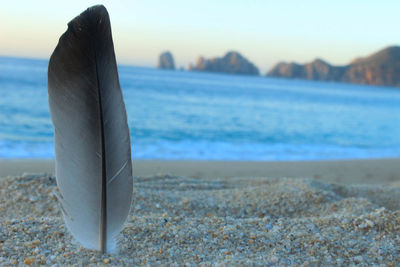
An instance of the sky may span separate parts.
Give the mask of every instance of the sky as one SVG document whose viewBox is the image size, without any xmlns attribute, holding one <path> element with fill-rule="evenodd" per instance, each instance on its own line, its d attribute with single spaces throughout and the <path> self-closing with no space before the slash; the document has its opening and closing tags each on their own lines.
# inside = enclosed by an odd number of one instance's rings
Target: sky
<svg viewBox="0 0 400 267">
<path fill-rule="evenodd" d="M 353 58 L 365 56 L 390 45 L 400 45 L 400 36 L 398 28 L 400 24 L 400 1 L 396 0 L 334 0 L 271 1 L 243 0 L 174 0 L 88 1 L 80 0 L 58 1 L 22 1 L 0 0 L 0 55 L 39 58 L 49 58 L 56 45 L 61 34 L 66 30 L 68 22 L 88 7 L 97 4 L 103 4 L 108 10 L 111 21 L 115 50 L 118 63 L 123 64 L 154 67 L 157 63 L 158 55 L 165 50 L 171 51 L 178 67 L 186 67 L 200 56 L 211 57 L 223 56 L 227 51 L 234 50 L 241 53 L 258 67 L 263 74 L 279 61 L 294 61 L 300 63 L 306 63 L 318 57 L 337 65 L 348 64 Z"/>
</svg>

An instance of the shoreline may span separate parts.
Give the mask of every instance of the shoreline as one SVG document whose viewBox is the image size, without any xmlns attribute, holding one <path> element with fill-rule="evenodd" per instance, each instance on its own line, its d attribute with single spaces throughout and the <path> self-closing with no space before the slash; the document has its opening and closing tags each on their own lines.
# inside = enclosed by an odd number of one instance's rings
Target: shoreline
<svg viewBox="0 0 400 267">
<path fill-rule="evenodd" d="M 337 160 L 327 161 L 220 161 L 204 161 L 182 160 L 133 160 L 133 170 L 134 176 L 150 176 L 167 174 L 197 178 L 229 178 L 238 177 L 243 178 L 247 177 L 296 178 L 308 178 L 325 182 L 345 184 L 400 184 L 400 158 L 390 158 L 386 159 Z M 0 159 L 0 177 L 15 176 L 20 176 L 26 173 L 43 173 L 54 174 L 54 160 L 28 159 Z"/>
</svg>

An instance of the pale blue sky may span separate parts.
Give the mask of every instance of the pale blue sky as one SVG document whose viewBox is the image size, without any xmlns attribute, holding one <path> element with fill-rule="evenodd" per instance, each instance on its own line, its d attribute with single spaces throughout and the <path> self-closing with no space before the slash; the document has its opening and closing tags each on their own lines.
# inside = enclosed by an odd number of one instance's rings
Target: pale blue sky
<svg viewBox="0 0 400 267">
<path fill-rule="evenodd" d="M 400 1 L 345 0 L 326 1 L 322 0 L 274 1 L 203 0 L 199 1 L 182 0 L 112 1 L 85 1 L 79 0 L 59 1 L 11 1 L 0 0 L 0 55 L 22 56 L 48 58 L 56 45 L 59 37 L 66 29 L 67 22 L 91 5 L 103 3 L 110 13 L 117 59 L 119 63 L 148 66 L 155 66 L 159 52 L 168 49 L 173 53 L 178 66 L 186 66 L 200 55 L 208 57 L 220 56 L 229 50 L 237 50 L 254 62 L 264 72 L 281 60 L 304 63 L 320 57 L 334 64 L 345 64 L 355 57 L 367 55 L 386 46 L 400 44 L 399 28 L 400 24 Z"/>
</svg>

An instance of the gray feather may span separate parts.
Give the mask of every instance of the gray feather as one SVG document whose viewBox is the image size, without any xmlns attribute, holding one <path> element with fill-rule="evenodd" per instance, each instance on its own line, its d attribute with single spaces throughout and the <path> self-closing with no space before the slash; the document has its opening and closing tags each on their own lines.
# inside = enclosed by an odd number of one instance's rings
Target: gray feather
<svg viewBox="0 0 400 267">
<path fill-rule="evenodd" d="M 132 196 L 132 169 L 130 143 L 125 107 L 119 81 L 112 38 L 109 16 L 104 6 L 95 6 L 88 9 L 69 23 L 67 31 L 62 35 L 50 59 L 48 70 L 48 88 L 50 112 L 55 130 L 56 178 L 60 194 L 59 198 L 63 208 L 64 217 L 67 227 L 75 238 L 85 247 L 109 252 L 115 248 L 117 236 L 121 230 L 129 212 Z"/>
</svg>

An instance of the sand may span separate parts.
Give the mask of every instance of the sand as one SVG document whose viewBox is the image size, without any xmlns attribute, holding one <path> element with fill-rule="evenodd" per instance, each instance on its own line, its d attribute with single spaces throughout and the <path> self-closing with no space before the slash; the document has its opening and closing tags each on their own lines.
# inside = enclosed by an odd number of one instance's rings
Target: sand
<svg viewBox="0 0 400 267">
<path fill-rule="evenodd" d="M 157 174 L 168 174 L 176 176 L 182 176 L 198 178 L 211 178 L 220 177 L 224 178 L 235 177 L 278 177 L 301 178 L 310 178 L 325 182 L 331 182 L 345 184 L 385 184 L 400 183 L 400 159 L 395 158 L 391 159 L 356 160 L 336 161 L 328 161 L 256 162 L 234 161 L 176 161 L 146 160 L 133 160 L 134 176 L 149 176 Z M 0 160 L 0 177 L 23 175 L 23 173 L 45 173 L 54 174 L 54 161 L 50 160 L 3 160 Z"/>
<path fill-rule="evenodd" d="M 267 178 L 222 176 L 204 177 L 161 175 L 135 178 L 132 209 L 120 238 L 118 254 L 102 254 L 84 249 L 74 242 L 64 225 L 59 206 L 54 195 L 57 186 L 52 175 L 26 175 L 22 177 L 5 177 L 0 180 L 0 265 L 23 264 L 58 266 L 75 264 L 82 265 L 100 265 L 121 266 L 144 265 L 158 266 L 163 264 L 182 265 L 208 265 L 221 264 L 225 265 L 316 266 L 397 266 L 400 261 L 400 189 L 389 175 L 383 184 L 355 185 L 346 177 L 346 185 L 333 184 L 312 179 L 296 178 L 285 178 L 281 175 Z M 369 169 L 366 164 L 364 171 L 374 174 L 374 168 Z M 347 166 L 339 169 L 345 175 Z M 334 177 L 333 173 L 327 173 L 325 177 Z M 214 173 L 215 169 L 210 168 L 207 172 Z M 393 173 L 398 179 L 398 173 Z"/>
</svg>

